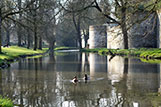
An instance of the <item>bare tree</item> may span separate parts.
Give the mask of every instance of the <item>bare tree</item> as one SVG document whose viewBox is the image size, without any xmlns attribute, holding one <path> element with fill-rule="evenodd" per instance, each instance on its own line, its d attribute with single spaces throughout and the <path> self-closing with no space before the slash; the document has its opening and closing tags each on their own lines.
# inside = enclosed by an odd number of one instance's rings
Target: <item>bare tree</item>
<svg viewBox="0 0 161 107">
<path fill-rule="evenodd" d="M 73 26 L 75 31 L 76 31 L 76 42 L 78 42 L 78 46 L 81 50 L 82 46 L 82 33 L 85 33 L 84 31 L 86 31 L 87 32 L 88 30 L 89 25 L 94 24 L 92 23 L 99 24 L 100 24 L 102 20 L 106 19 L 102 17 L 98 17 L 101 16 L 97 14 L 100 13 L 95 9 L 88 8 L 94 3 L 94 2 L 83 0 L 79 0 L 71 1 L 73 0 L 69 1 L 65 4 L 64 2 L 64 5 L 60 3 L 61 7 L 65 10 L 64 14 L 64 18 L 68 18 L 68 20 L 70 20 Z M 87 36 L 89 35 L 85 35 Z M 85 37 L 87 38 L 89 37 Z M 89 33 L 86 33 L 87 34 Z"/>
<path fill-rule="evenodd" d="M 17 18 L 18 13 L 21 18 L 23 12 L 27 11 L 29 8 L 27 8 L 35 2 L 35 0 L 32 0 L 25 5 L 24 4 L 22 8 L 21 5 L 21 1 L 19 0 L 20 1 L 6 0 L 1 0 L 0 5 L 0 53 L 3 51 L 1 50 L 2 42 L 1 44 L 2 39 L 1 41 L 2 33 L 2 27 L 3 21 L 7 19 L 7 20 L 11 20 L 18 23 L 22 25 L 20 21 L 18 20 L 16 20 Z M 19 44 L 20 46 L 20 42 L 19 40 Z"/>
<path fill-rule="evenodd" d="M 161 6 L 156 6 L 161 3 L 161 1 L 159 0 L 153 0 L 155 1 L 149 0 L 151 1 L 145 0 L 147 1 L 140 0 L 105 0 L 93 0 L 91 1 L 80 8 L 73 9 L 72 5 L 71 8 L 67 8 L 61 4 L 62 7 L 67 11 L 73 13 L 77 12 L 80 13 L 90 8 L 94 8 L 98 10 L 102 15 L 103 16 L 107 18 L 106 23 L 114 23 L 120 25 L 122 30 L 123 35 L 124 47 L 126 49 L 128 49 L 129 48 L 128 43 L 128 33 L 129 26 L 127 25 L 128 19 L 127 15 L 132 14 L 138 11 L 140 8 L 139 9 L 140 4 L 143 4 L 144 6 L 143 10 L 148 10 L 150 14 L 151 13 L 155 12 L 155 10 Z M 101 5 L 107 4 L 105 3 L 108 1 L 110 2 L 107 2 L 111 4 L 108 6 L 112 8 L 106 9 Z M 72 2 L 70 0 L 66 0 L 68 3 L 65 4 Z M 134 22 L 136 23 L 130 24 L 132 25 L 139 22 L 139 21 Z M 143 18 L 144 20 L 146 19 L 144 18 Z"/>
</svg>

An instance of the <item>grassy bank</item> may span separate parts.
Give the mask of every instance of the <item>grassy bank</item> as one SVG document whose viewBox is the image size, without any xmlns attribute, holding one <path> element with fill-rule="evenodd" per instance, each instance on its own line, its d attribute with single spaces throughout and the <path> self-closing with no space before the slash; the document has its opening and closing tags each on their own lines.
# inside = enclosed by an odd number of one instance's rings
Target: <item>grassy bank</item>
<svg viewBox="0 0 161 107">
<path fill-rule="evenodd" d="M 8 98 L 4 98 L 0 97 L 0 107 L 14 107 L 14 106 L 13 102 L 9 99 Z"/>
<path fill-rule="evenodd" d="M 7 59 L 11 59 L 17 57 L 19 57 L 21 55 L 31 55 L 35 54 L 44 53 L 47 49 L 40 50 L 34 51 L 34 50 L 21 47 L 16 46 L 12 46 L 8 48 L 2 48 L 2 50 L 3 54 L 0 54 L 0 60 Z"/>
<path fill-rule="evenodd" d="M 8 67 L 9 63 L 13 61 L 15 60 L 13 59 L 20 57 L 20 56 L 31 55 L 38 54 L 36 55 L 43 53 L 47 51 L 47 47 L 46 49 L 34 51 L 33 49 L 27 49 L 22 47 L 12 46 L 10 47 L 8 47 L 2 48 L 2 54 L 0 54 L 0 66 L 1 68 L 5 68 Z M 0 107 L 14 107 L 14 105 L 13 103 L 10 99 L 6 98 L 2 98 L 0 95 Z"/>
<path fill-rule="evenodd" d="M 9 63 L 13 61 L 13 59 L 17 58 L 21 56 L 29 55 L 40 54 L 46 52 L 47 49 L 39 50 L 35 51 L 31 49 L 27 49 L 22 47 L 14 46 L 10 46 L 12 47 L 3 47 L 2 50 L 2 54 L 0 54 L 0 67 L 5 68 L 1 66 L 6 65 L 6 63 Z"/>
<path fill-rule="evenodd" d="M 43 48 L 43 50 L 38 50 L 34 51 L 33 49 L 29 49 L 21 47 L 15 46 L 11 46 L 9 47 L 3 47 L 2 50 L 2 54 L 0 54 L 0 67 L 1 67 L 3 63 L 4 65 L 4 61 L 5 62 L 9 63 L 11 61 L 12 63 L 12 60 L 21 56 L 21 57 L 26 56 L 30 56 L 30 54 L 32 58 L 33 56 L 31 55 L 37 55 L 35 56 L 33 57 L 38 57 L 42 56 L 37 54 L 40 54 L 46 52 L 48 48 Z M 54 49 L 55 51 L 58 50 L 62 50 L 77 49 L 74 47 L 66 47 L 60 46 L 62 47 L 57 47 Z"/>
<path fill-rule="evenodd" d="M 105 55 L 111 55 L 111 52 L 113 55 L 128 56 L 134 56 L 146 59 L 161 59 L 161 49 L 157 48 L 148 48 L 132 49 L 111 49 L 101 48 L 98 48 L 94 49 L 82 49 L 83 52 L 94 52 Z"/>
<path fill-rule="evenodd" d="M 55 51 L 60 50 L 68 50 L 75 49 L 79 49 L 76 47 L 69 47 L 62 46 L 54 48 Z"/>
</svg>

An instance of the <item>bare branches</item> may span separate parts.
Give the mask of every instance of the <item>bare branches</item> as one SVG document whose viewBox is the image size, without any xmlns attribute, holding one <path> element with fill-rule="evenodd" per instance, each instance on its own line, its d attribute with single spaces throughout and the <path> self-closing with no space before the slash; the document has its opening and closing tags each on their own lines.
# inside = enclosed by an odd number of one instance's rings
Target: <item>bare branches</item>
<svg viewBox="0 0 161 107">
<path fill-rule="evenodd" d="M 17 20 L 14 19 L 10 17 L 6 17 L 11 20 L 12 20 L 12 21 L 17 23 L 22 26 L 22 27 L 27 28 L 33 31 L 33 29 L 31 27 L 26 25 L 22 23 Z"/>
<path fill-rule="evenodd" d="M 95 6 L 92 7 L 94 7 L 101 13 L 103 14 L 101 15 L 105 15 L 104 16 L 114 22 L 107 22 L 110 23 L 116 23 L 120 25 L 121 23 L 115 19 L 111 17 L 111 16 L 104 13 L 103 12 L 99 6 L 96 0 L 94 0 Z"/>
<path fill-rule="evenodd" d="M 60 4 L 62 8 L 69 13 L 76 13 L 77 12 L 78 13 L 90 8 L 96 8 L 101 14 L 113 22 L 107 22 L 110 23 L 116 23 L 120 25 L 120 22 L 113 18 L 111 16 L 104 13 L 103 12 L 99 5 L 98 4 L 96 0 L 92 0 L 94 1 L 92 2 L 88 5 L 82 8 L 77 10 L 78 9 L 74 10 L 72 10 L 66 9 L 59 1 L 59 6 Z"/>
<path fill-rule="evenodd" d="M 36 0 L 31 0 L 31 2 L 30 2 L 25 6 L 27 7 L 24 7 L 19 10 L 15 9 L 17 8 L 9 10 L 2 13 L 2 20 L 3 20 L 8 17 L 14 15 L 27 11 L 31 8 L 28 8 L 34 3 L 35 3 Z M 36 10 L 40 7 L 39 6 L 34 9 Z"/>
<path fill-rule="evenodd" d="M 92 2 L 88 5 L 80 9 L 78 9 L 72 10 L 74 9 L 70 10 L 66 8 L 65 9 L 65 5 L 64 7 L 59 1 L 59 4 L 63 9 L 69 13 L 78 13 L 83 11 L 94 6 L 92 5 L 96 2 L 94 1 Z M 69 0 L 67 0 L 67 1 L 68 1 Z"/>
<path fill-rule="evenodd" d="M 119 4 L 118 0 L 115 0 L 116 5 L 119 7 L 121 7 L 120 2 Z"/>
</svg>

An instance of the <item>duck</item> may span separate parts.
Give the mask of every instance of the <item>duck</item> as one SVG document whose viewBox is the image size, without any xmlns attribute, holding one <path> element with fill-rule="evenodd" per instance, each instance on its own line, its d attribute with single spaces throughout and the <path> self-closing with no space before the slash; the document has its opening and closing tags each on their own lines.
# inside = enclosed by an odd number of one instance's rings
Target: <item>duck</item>
<svg viewBox="0 0 161 107">
<path fill-rule="evenodd" d="M 78 81 L 77 76 L 74 76 L 73 80 L 72 81 L 73 83 L 77 83 Z"/>
<path fill-rule="evenodd" d="M 85 74 L 84 79 L 86 82 L 88 79 L 88 78 L 87 74 Z"/>
</svg>

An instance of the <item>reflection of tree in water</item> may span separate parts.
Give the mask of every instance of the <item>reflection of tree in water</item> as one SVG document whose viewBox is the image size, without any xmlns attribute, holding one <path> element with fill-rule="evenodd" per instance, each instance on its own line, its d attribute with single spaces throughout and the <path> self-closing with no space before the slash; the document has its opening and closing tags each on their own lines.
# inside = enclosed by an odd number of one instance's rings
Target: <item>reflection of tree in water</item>
<svg viewBox="0 0 161 107">
<path fill-rule="evenodd" d="M 89 73 L 89 63 L 88 59 L 89 55 L 88 53 L 82 53 L 82 61 L 81 59 L 82 63 L 82 70 L 80 70 L 84 73 L 82 74 L 87 74 L 88 71 Z"/>
<path fill-rule="evenodd" d="M 76 84 L 68 83 L 62 80 L 61 78 L 68 78 L 71 74 L 75 74 L 69 72 L 65 73 L 64 71 L 62 72 L 57 72 L 57 78 L 59 78 L 56 83 L 57 85 L 56 90 L 57 88 L 57 94 L 58 98 L 56 99 L 61 99 L 57 102 L 61 105 L 58 106 L 61 106 L 70 107 L 70 105 L 77 106 L 91 106 L 91 102 L 94 106 L 98 104 L 99 106 L 98 101 L 99 103 L 103 102 L 102 99 L 107 96 L 108 96 L 108 90 L 110 90 L 110 86 L 109 86 L 107 81 L 101 81 L 97 84 L 101 84 L 99 85 L 95 85 L 95 82 L 98 82 L 96 81 L 91 83 L 90 82 L 86 84 L 84 82 L 80 82 Z M 88 64 L 88 58 L 87 60 L 87 57 L 85 61 L 87 61 L 86 63 L 83 63 L 82 59 L 83 61 L 82 55 L 77 54 L 79 55 L 78 56 L 76 55 L 74 59 L 72 55 L 73 60 L 71 61 L 77 61 L 76 66 L 73 67 L 76 67 L 76 71 L 75 71 L 74 71 L 78 77 L 82 77 L 82 72 L 76 72 L 78 71 L 82 71 L 84 68 L 85 67 L 89 67 L 89 65 L 83 67 L 83 65 L 84 64 Z M 69 61 L 70 55 L 68 55 L 68 58 L 65 58 L 60 60 L 59 57 L 59 56 L 56 58 L 58 61 L 63 61 L 64 64 L 67 61 Z M 57 71 L 64 70 L 57 66 L 57 67 Z M 63 63 L 61 67 L 64 67 Z M 98 91 L 96 94 L 95 92 L 98 90 Z M 64 58 L 62 57 L 60 57 L 60 58 Z M 101 99 L 100 100 L 100 101 L 97 100 Z M 81 66 L 81 70 L 80 69 Z M 86 68 L 88 69 L 90 68 Z M 107 64 L 106 65 L 107 67 Z"/>
<path fill-rule="evenodd" d="M 55 107 L 56 106 L 63 106 L 67 105 L 70 106 L 72 105 L 84 107 L 89 106 L 116 106 L 133 107 L 133 103 L 135 102 L 142 106 L 151 106 L 150 102 L 144 95 L 142 89 L 136 89 L 135 86 L 139 88 L 140 84 L 139 84 L 134 81 L 143 80 L 143 83 L 151 83 L 151 79 L 147 79 L 144 76 L 151 77 L 151 74 L 147 73 L 134 73 L 131 71 L 143 70 L 144 65 L 140 65 L 137 69 L 135 69 L 137 65 L 126 65 L 129 63 L 129 59 L 124 59 L 124 64 L 123 75 L 119 82 L 111 86 L 111 81 L 106 78 L 102 80 L 94 81 L 88 81 L 87 83 L 81 82 L 75 85 L 70 82 L 69 83 L 69 79 L 73 77 L 73 75 L 80 75 L 81 78 L 83 72 L 75 72 L 81 68 L 81 71 L 87 67 L 89 70 L 88 60 L 83 68 L 83 63 L 80 55 L 69 55 L 65 56 L 55 56 L 47 57 L 47 60 L 41 59 L 32 59 L 22 60 L 19 62 L 14 64 L 12 68 L 12 73 L 9 69 L 1 73 L 3 74 L 1 78 L 2 86 L 3 95 L 13 99 L 15 103 L 20 104 L 23 106 L 28 106 L 39 107 L 44 106 L 46 107 L 51 106 Z M 100 77 L 106 75 L 107 72 L 95 72 L 95 77 Z M 145 65 L 145 67 L 150 66 L 152 71 L 156 70 L 155 65 Z M 156 77 L 157 73 L 152 75 L 152 79 Z M 103 67 L 106 68 L 107 64 L 104 64 Z M 103 66 L 98 64 L 98 68 Z M 65 67 L 70 66 L 70 69 Z M 146 93 L 148 90 L 144 89 Z M 137 76 L 142 74 L 143 76 Z M 149 84 L 145 84 L 146 87 Z M 149 67 L 145 70 L 150 69 Z M 136 75 L 137 77 L 132 77 Z M 131 89 L 128 87 L 131 86 Z M 145 88 L 143 85 L 142 88 Z"/>
<path fill-rule="evenodd" d="M 43 73 L 39 73 L 44 71 L 37 70 L 43 66 L 41 66 L 41 67 L 37 65 L 39 64 L 41 65 L 41 62 L 37 62 L 42 60 L 35 59 L 35 75 L 34 88 L 34 92 L 32 88 L 32 91 L 31 96 L 29 96 L 29 99 L 31 99 L 31 101 L 28 101 L 32 103 L 28 105 L 33 105 L 34 107 L 45 106 L 49 106 L 49 103 L 50 105 L 53 99 L 53 96 L 55 95 L 54 88 L 55 90 L 55 85 L 54 85 L 47 79 L 50 78 L 56 79 L 55 78 L 55 77 L 56 76 L 52 75 L 49 76 L 51 77 L 47 77 L 50 75 L 44 75 L 46 74 L 45 73 L 41 74 Z M 54 57 L 51 56 L 49 62 L 49 64 L 48 68 L 50 66 L 50 68 L 48 70 L 51 68 L 52 65 L 53 68 L 53 65 L 50 64 L 54 64 L 52 63 L 50 63 L 52 61 L 54 61 Z M 52 93 L 53 95 L 51 95 Z"/>
<path fill-rule="evenodd" d="M 151 88 L 151 84 L 156 84 L 157 82 L 155 80 L 157 77 L 158 76 L 154 77 L 153 76 L 157 75 L 156 70 L 157 70 L 154 64 L 149 64 L 140 62 L 140 60 L 132 59 L 125 59 L 124 62 L 124 75 L 123 79 L 114 85 L 114 86 L 116 90 L 116 94 L 120 95 L 122 96 L 118 96 L 122 99 L 122 101 L 121 105 L 124 107 L 133 107 L 134 105 L 135 104 L 142 107 L 151 107 L 152 105 L 150 99 L 147 98 L 146 94 L 149 92 L 153 92 L 155 87 Z M 149 73 L 152 72 L 154 73 Z M 152 80 L 153 78 L 154 80 Z M 157 90 L 157 87 L 156 88 Z"/>
<path fill-rule="evenodd" d="M 46 107 L 53 102 L 53 97 L 55 93 L 54 91 L 55 87 L 53 84 L 55 80 L 53 80 L 55 77 L 54 73 L 51 73 L 47 75 L 46 76 L 45 72 L 38 70 L 42 67 L 38 66 L 41 65 L 41 60 L 37 59 L 32 59 L 28 60 L 25 60 L 26 62 L 22 61 L 18 62 L 18 67 L 19 71 L 15 70 L 12 71 L 12 74 L 10 71 L 7 75 L 7 72 L 5 72 L 5 77 L 6 77 L 2 86 L 5 93 L 3 95 L 13 99 L 13 100 L 16 104 L 20 104 L 20 106 L 30 106 L 37 107 L 44 106 Z M 30 69 L 32 70 L 27 70 Z M 8 75 L 11 74 L 13 75 Z M 54 81 L 49 81 L 52 80 Z M 13 80 L 10 80 L 11 79 Z M 54 107 L 54 104 L 53 105 Z"/>
<path fill-rule="evenodd" d="M 116 90 L 117 99 L 120 99 L 120 103 L 117 103 L 116 106 L 120 105 L 124 107 L 131 107 L 135 106 L 133 104 L 135 103 L 142 107 L 150 107 L 152 106 L 150 102 L 150 100 L 146 99 L 145 93 L 143 94 L 142 92 L 134 90 L 128 90 L 126 84 L 127 80 L 126 82 L 126 79 L 121 80 L 118 84 L 117 82 L 114 86 Z"/>
<path fill-rule="evenodd" d="M 103 102 L 102 99 L 106 98 L 110 95 L 108 95 L 109 91 L 110 93 L 111 87 L 108 83 L 107 81 L 95 81 L 97 85 L 96 86 L 94 82 L 90 83 L 92 82 L 86 84 L 84 83 L 73 84 L 73 86 L 72 87 L 67 85 L 65 85 L 66 92 L 70 92 L 69 93 L 65 98 L 65 101 L 72 102 L 70 101 L 75 102 L 73 103 L 77 106 L 87 107 L 85 106 L 98 106 Z"/>
<path fill-rule="evenodd" d="M 78 75 L 79 73 L 78 77 L 81 77 L 81 73 L 80 73 L 82 70 L 82 53 L 79 53 L 78 56 L 78 61 L 77 59 L 78 63 L 77 71 L 75 72 L 79 72 Z"/>
</svg>

